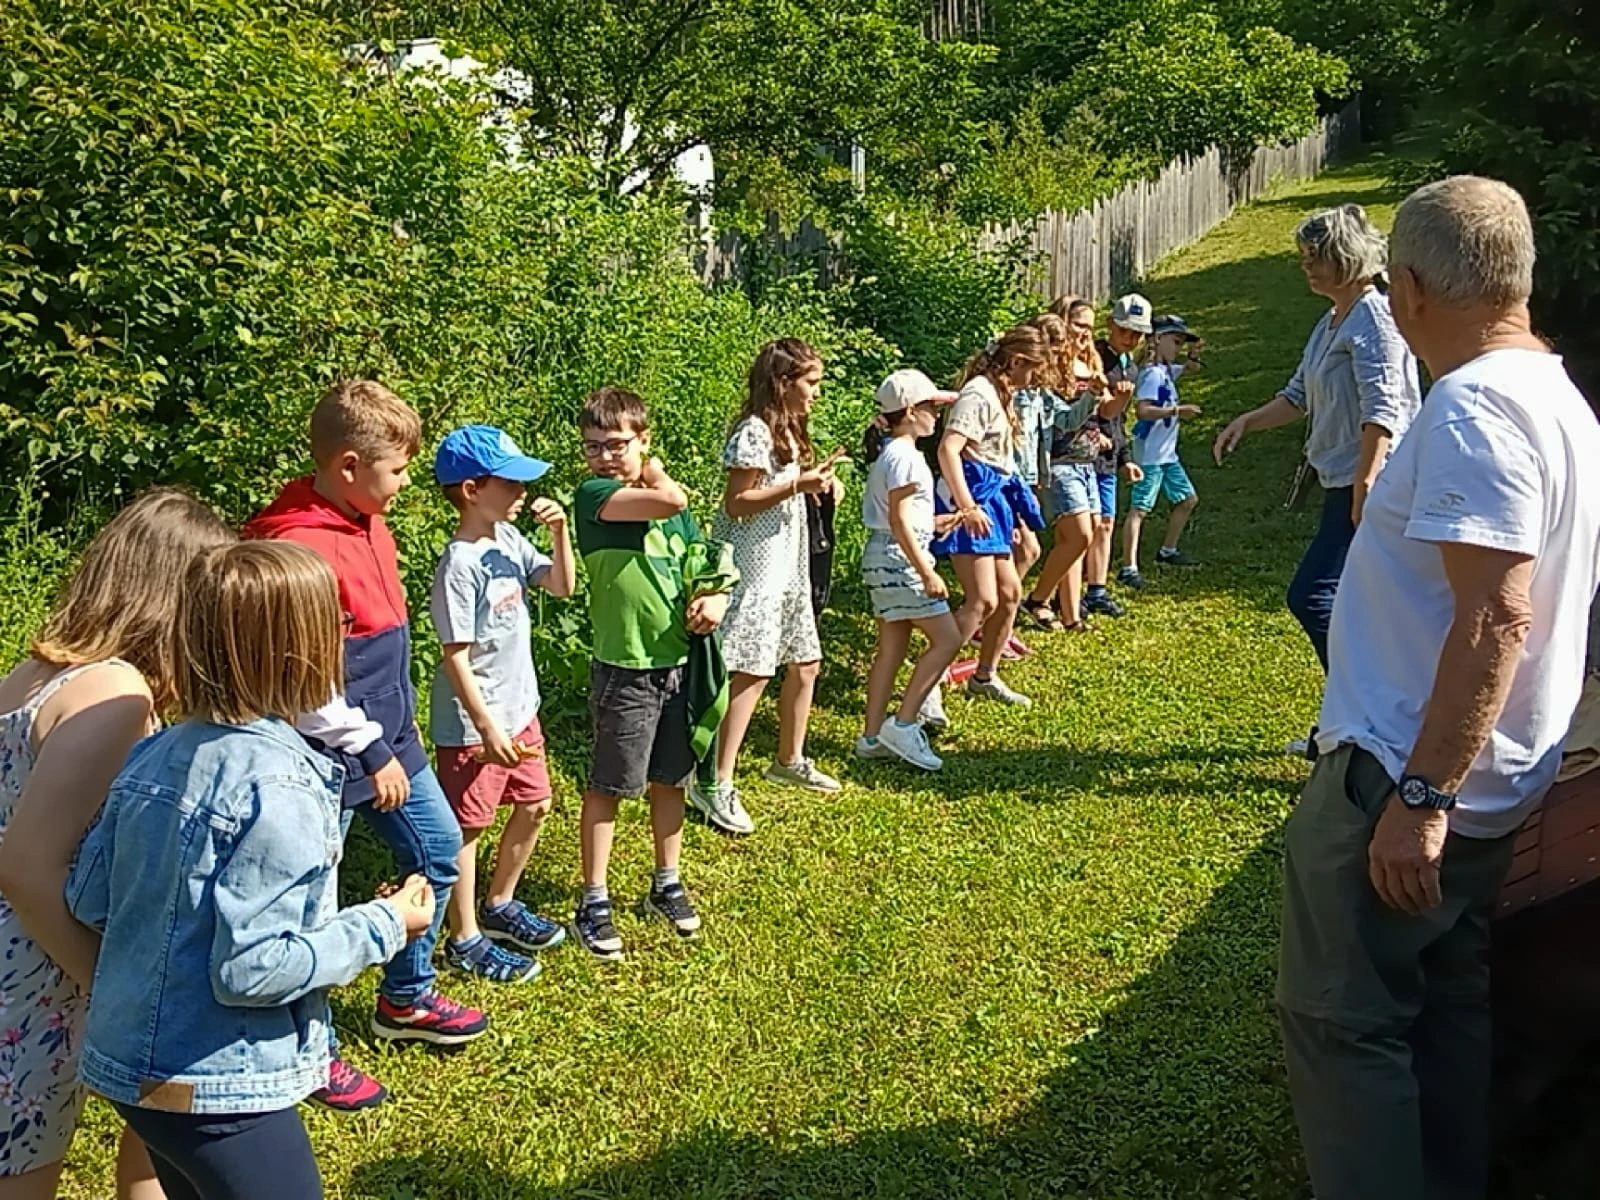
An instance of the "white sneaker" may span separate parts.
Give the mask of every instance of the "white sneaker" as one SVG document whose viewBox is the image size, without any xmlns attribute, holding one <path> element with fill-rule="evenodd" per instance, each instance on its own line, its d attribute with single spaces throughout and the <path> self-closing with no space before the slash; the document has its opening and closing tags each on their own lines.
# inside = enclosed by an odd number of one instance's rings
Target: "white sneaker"
<svg viewBox="0 0 1600 1200">
<path fill-rule="evenodd" d="M 1310 742 L 1306 737 L 1289 741 L 1283 748 L 1283 753 L 1288 756 L 1300 758 L 1309 758 Z"/>
<path fill-rule="evenodd" d="M 786 764 L 775 762 L 766 769 L 765 778 L 770 782 L 800 787 L 813 791 L 831 793 L 840 791 L 843 787 L 839 781 L 824 773 L 809 758 L 803 758 L 796 763 Z"/>
<path fill-rule="evenodd" d="M 712 790 L 705 790 L 697 783 L 691 782 L 687 793 L 689 801 L 717 831 L 739 836 L 748 835 L 754 831 L 754 823 L 744 808 L 736 790 L 730 783 L 719 782 Z"/>
<path fill-rule="evenodd" d="M 942 700 L 942 686 L 936 683 L 919 708 L 918 716 L 925 727 L 941 730 L 948 728 L 949 722 Z"/>
<path fill-rule="evenodd" d="M 1033 704 L 1030 698 L 1012 689 L 996 675 L 982 681 L 975 675 L 967 681 L 967 691 L 969 696 L 988 699 L 1013 706 L 1027 708 Z"/>
<path fill-rule="evenodd" d="M 891 759 L 898 757 L 893 751 L 883 744 L 879 737 L 873 737 L 859 736 L 854 747 L 857 758 L 869 760 Z"/>
<path fill-rule="evenodd" d="M 903 761 L 927 771 L 939 771 L 944 762 L 930 749 L 925 732 L 919 724 L 903 725 L 891 719 L 882 728 L 879 735 L 880 743 Z"/>
</svg>

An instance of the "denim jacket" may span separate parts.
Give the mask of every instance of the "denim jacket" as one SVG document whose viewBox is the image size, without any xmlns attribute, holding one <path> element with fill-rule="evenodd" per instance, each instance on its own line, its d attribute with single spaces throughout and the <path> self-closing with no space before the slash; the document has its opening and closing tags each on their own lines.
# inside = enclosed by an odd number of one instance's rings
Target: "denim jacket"
<svg viewBox="0 0 1600 1200">
<path fill-rule="evenodd" d="M 393 957 L 406 943 L 404 927 L 394 907 L 378 901 L 337 909 L 342 769 L 314 751 L 286 723 L 265 718 L 239 728 L 192 721 L 158 732 L 135 747 L 111 788 L 99 819 L 84 840 L 68 883 L 67 901 L 75 917 L 104 935 L 93 984 L 80 1072 L 87 1086 L 113 1101 L 192 1113 L 254 1113 L 286 1109 L 326 1083 L 330 1047 L 326 991 Z"/>
</svg>

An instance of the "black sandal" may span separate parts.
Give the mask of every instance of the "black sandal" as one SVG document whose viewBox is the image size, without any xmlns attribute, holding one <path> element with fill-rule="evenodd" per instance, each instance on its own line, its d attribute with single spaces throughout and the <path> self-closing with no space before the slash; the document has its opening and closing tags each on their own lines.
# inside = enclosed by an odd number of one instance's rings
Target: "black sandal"
<svg viewBox="0 0 1600 1200">
<path fill-rule="evenodd" d="M 1023 601 L 1022 610 L 1043 630 L 1049 632 L 1059 632 L 1071 626 L 1064 626 L 1050 605 L 1046 602 L 1038 602 L 1030 600 Z"/>
<path fill-rule="evenodd" d="M 1062 630 L 1068 633 L 1091 634 L 1100 632 L 1099 626 L 1085 618 L 1081 618 L 1076 621 L 1062 626 Z"/>
</svg>

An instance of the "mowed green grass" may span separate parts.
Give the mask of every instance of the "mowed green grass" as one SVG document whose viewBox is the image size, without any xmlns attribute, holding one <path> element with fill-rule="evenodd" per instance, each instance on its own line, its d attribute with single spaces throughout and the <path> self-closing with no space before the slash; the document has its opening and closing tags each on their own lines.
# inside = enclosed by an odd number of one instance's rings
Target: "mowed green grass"
<svg viewBox="0 0 1600 1200">
<path fill-rule="evenodd" d="M 570 945 L 548 956 L 541 981 L 512 989 L 442 977 L 451 994 L 491 1010 L 491 1034 L 455 1055 L 380 1046 L 366 1032 L 376 973 L 333 999 L 348 1056 L 391 1086 L 392 1103 L 354 1118 L 307 1111 L 329 1196 L 389 1200 L 577 1197 L 1077 1197 L 1116 1200 L 1304 1197 L 1271 1009 L 1281 823 L 1306 768 L 1276 751 L 1313 718 L 1321 674 L 1280 597 L 1313 525 L 1316 494 L 1296 513 L 1281 507 L 1298 448 L 1296 430 L 1256 436 L 1222 471 L 1210 464 L 1209 443 L 1221 421 L 1268 398 L 1288 377 L 1319 309 L 1295 266 L 1291 232 L 1311 208 L 1355 199 L 1387 219 L 1396 198 L 1375 166 L 1355 165 L 1286 191 L 1245 211 L 1155 272 L 1146 288 L 1159 309 L 1181 312 L 1208 338 L 1208 372 L 1184 386 L 1206 417 L 1186 427 L 1182 449 L 1203 501 L 1185 545 L 1208 564 L 1195 572 L 1156 574 L 1159 586 L 1096 639 L 1025 633 L 1040 654 L 1006 674 L 1038 703 L 1026 714 L 953 699 L 942 776 L 852 759 L 872 630 L 859 589 L 843 580 L 823 633 L 829 656 L 810 748 L 848 787 L 836 798 L 773 789 L 758 778 L 775 740 L 769 707 L 753 735 L 742 783 L 759 832 L 737 844 L 691 826 L 683 866 L 706 921 L 703 938 L 687 947 L 636 914 L 651 862 L 642 806 L 625 808 L 611 880 L 630 957 L 617 967 L 592 962 Z M 523 891 L 539 909 L 565 917 L 578 884 L 577 787 L 587 752 L 581 731 L 556 730 L 560 799 Z M 115 1122 L 97 1105 L 74 1147 L 66 1195 L 107 1197 Z M 358 898 L 389 868 L 370 844 L 356 844 L 345 883 Z"/>
</svg>

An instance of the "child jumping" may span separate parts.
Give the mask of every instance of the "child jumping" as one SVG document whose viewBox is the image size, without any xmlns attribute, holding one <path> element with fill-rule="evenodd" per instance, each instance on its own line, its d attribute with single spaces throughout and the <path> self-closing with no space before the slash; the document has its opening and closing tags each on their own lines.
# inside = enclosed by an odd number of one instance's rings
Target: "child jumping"
<svg viewBox="0 0 1600 1200">
<path fill-rule="evenodd" d="M 1178 549 L 1179 539 L 1199 499 L 1178 455 L 1179 425 L 1181 420 L 1200 416 L 1200 407 L 1179 402 L 1178 377 L 1200 365 L 1197 356 L 1201 341 L 1178 315 L 1156 316 L 1151 333 L 1152 361 L 1140 371 L 1135 392 L 1134 459 L 1144 476 L 1134 484 L 1124 534 L 1124 564 L 1117 576 L 1119 584 L 1138 590 L 1146 585 L 1138 565 L 1142 523 L 1162 495 L 1172 507 L 1163 543 L 1156 556 L 1157 565 L 1190 566 L 1199 564 Z"/>
<path fill-rule="evenodd" d="M 776 759 L 764 773 L 767 780 L 820 792 L 838 792 L 840 784 L 803 754 L 814 687 L 821 667 L 821 647 L 812 606 L 805 495 L 833 489 L 833 467 L 842 449 L 818 464 L 809 434 L 809 417 L 824 373 L 820 355 L 804 341 L 783 338 L 763 346 L 749 372 L 747 399 L 722 452 L 727 475 L 723 502 L 713 526 L 713 536 L 731 546 L 740 581 L 731 594 L 723 634 L 723 654 L 730 677 L 728 710 L 717 740 L 715 787 L 690 786 L 689 799 L 716 830 L 745 836 L 755 828 L 733 783 L 738 757 L 765 686 L 782 666 L 786 673 L 778 701 L 779 733 Z"/>
<path fill-rule="evenodd" d="M 682 938 L 694 937 L 702 924 L 679 877 L 679 860 L 685 811 L 682 783 L 695 768 L 686 677 L 691 634 L 708 634 L 721 623 L 727 608 L 726 594 L 692 595 L 684 577 L 689 545 L 703 541 L 684 492 L 649 451 L 648 413 L 640 396 L 608 386 L 589 395 L 578 418 L 583 454 L 594 476 L 579 487 L 574 499 L 575 538 L 589 575 L 594 644 L 589 696 L 595 746 L 581 820 L 583 893 L 572 923 L 578 943 L 597 958 L 614 961 L 623 957 L 623 944 L 614 923 L 606 877 L 619 801 L 648 791 L 656 860 L 647 907 L 666 919 Z"/>
<path fill-rule="evenodd" d="M 953 528 L 955 517 L 935 518 L 933 473 L 915 442 L 930 435 L 936 426 L 936 406 L 955 397 L 939 391 L 922 371 L 900 370 L 889 376 L 877 389 L 876 400 L 889 436 L 885 440 L 876 425 L 867 432 L 867 456 L 871 464 L 862 504 L 863 521 L 869 533 L 861 564 L 878 623 L 878 644 L 869 676 L 865 724 L 855 752 L 862 758 L 896 757 L 925 770 L 940 770 L 943 762 L 931 749 L 918 715 L 922 705 L 962 646 L 962 636 L 948 605 L 948 591 L 929 549 L 937 527 Z M 895 718 L 885 721 L 897 671 L 907 657 L 912 629 L 921 630 L 930 644 L 914 667 Z"/>
<path fill-rule="evenodd" d="M 102 933 L 80 1066 L 83 1082 L 109 1101 L 145 1143 L 168 1200 L 271 1200 L 323 1196 L 317 1165 L 296 1105 L 328 1081 L 330 1036 L 327 991 L 392 958 L 432 928 L 436 900 L 424 876 L 409 876 L 391 897 L 338 909 L 336 867 L 341 854 L 341 769 L 308 746 L 290 722 L 323 702 L 342 681 L 342 608 L 333 573 L 317 555 L 300 545 L 248 542 L 205 552 L 173 586 L 182 593 L 173 637 L 177 712 L 183 720 L 137 745 L 110 789 L 100 820 L 88 834 L 68 884 L 67 901 L 76 919 Z"/>
<path fill-rule="evenodd" d="M 541 969 L 531 953 L 556 947 L 565 937 L 562 926 L 528 910 L 514 895 L 550 808 L 553 794 L 539 717 L 540 693 L 532 655 L 527 590 L 535 586 L 560 599 L 572 595 L 575 569 L 565 512 L 553 501 L 542 497 L 531 502 L 532 517 L 551 531 L 552 556 L 543 555 L 513 524 L 526 503 L 526 486 L 546 473 L 550 464 L 524 455 L 510 437 L 496 427 L 477 425 L 458 428 L 444 438 L 435 456 L 434 475 L 458 513 L 458 526 L 437 567 L 431 597 L 431 615 L 442 646 L 442 659 L 431 690 L 430 725 L 440 783 L 460 825 L 463 844 L 446 917 L 454 936 L 446 945 L 446 959 L 456 968 L 500 983 L 534 979 Z M 478 842 L 502 804 L 511 806 L 481 910 L 475 908 Z M 495 943 L 507 942 L 523 953 L 509 951 Z"/>
</svg>

